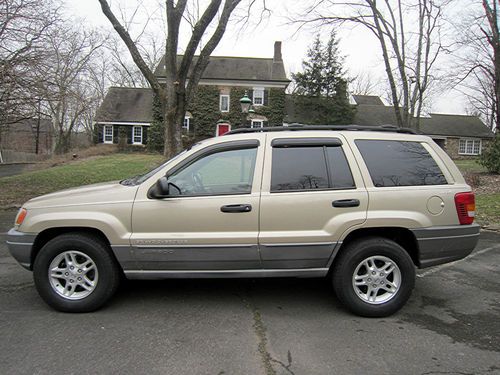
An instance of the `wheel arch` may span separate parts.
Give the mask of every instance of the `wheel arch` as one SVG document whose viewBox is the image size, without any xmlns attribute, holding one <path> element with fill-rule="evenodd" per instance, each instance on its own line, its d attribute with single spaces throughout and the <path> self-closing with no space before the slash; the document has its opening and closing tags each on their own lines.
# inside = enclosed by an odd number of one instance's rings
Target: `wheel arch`
<svg viewBox="0 0 500 375">
<path fill-rule="evenodd" d="M 419 250 L 418 243 L 412 231 L 406 228 L 400 227 L 371 227 L 369 228 L 361 228 L 351 231 L 344 239 L 341 245 L 333 255 L 332 259 L 330 262 L 330 272 L 333 267 L 336 258 L 347 248 L 350 243 L 364 238 L 377 237 L 385 238 L 393 241 L 405 249 L 405 250 L 411 258 L 415 266 L 419 267 Z"/>
<path fill-rule="evenodd" d="M 71 233 L 86 234 L 98 239 L 104 243 L 112 256 L 116 259 L 115 255 L 111 249 L 110 241 L 102 231 L 98 229 L 90 227 L 55 227 L 53 228 L 49 228 L 44 230 L 37 235 L 33 244 L 31 252 L 30 269 L 33 270 L 33 265 L 36 257 L 45 244 L 46 244 L 51 240 L 59 236 L 64 234 Z"/>
</svg>

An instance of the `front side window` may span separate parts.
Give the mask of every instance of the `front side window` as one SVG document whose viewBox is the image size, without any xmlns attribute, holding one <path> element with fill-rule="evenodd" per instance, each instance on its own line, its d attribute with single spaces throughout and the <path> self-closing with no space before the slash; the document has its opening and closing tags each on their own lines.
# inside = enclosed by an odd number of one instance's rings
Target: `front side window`
<svg viewBox="0 0 500 375">
<path fill-rule="evenodd" d="M 175 184 L 180 190 L 180 195 L 216 195 L 239 194 L 249 194 L 251 190 L 257 152 L 257 148 L 251 148 L 247 149 L 229 150 L 215 153 L 205 156 L 182 169 L 169 177 L 169 181 Z"/>
<path fill-rule="evenodd" d="M 287 147 L 273 147 L 272 162 L 271 185 L 271 192 L 279 192 L 309 190 L 342 189 L 354 189 L 355 186 L 351 171 L 344 153 L 342 147 L 316 146 L 312 147 L 306 146 L 301 146 L 297 147 L 290 145 Z"/>
<path fill-rule="evenodd" d="M 104 128 L 104 143 L 113 143 L 113 125 L 105 125 Z"/>
<path fill-rule="evenodd" d="M 220 111 L 223 112 L 229 112 L 229 99 L 230 99 L 229 95 L 220 95 Z"/>
<path fill-rule="evenodd" d="M 254 88 L 253 91 L 253 104 L 258 106 L 259 105 L 264 105 L 264 89 L 262 88 Z"/>
<path fill-rule="evenodd" d="M 441 170 L 427 150 L 419 142 L 399 141 L 373 140 L 356 140 L 355 143 L 361 153 L 375 187 L 406 186 L 437 185 L 448 184 Z"/>
<path fill-rule="evenodd" d="M 142 126 L 134 126 L 133 129 L 133 144 L 142 144 L 142 133 L 143 135 L 142 129 L 143 131 Z"/>
</svg>

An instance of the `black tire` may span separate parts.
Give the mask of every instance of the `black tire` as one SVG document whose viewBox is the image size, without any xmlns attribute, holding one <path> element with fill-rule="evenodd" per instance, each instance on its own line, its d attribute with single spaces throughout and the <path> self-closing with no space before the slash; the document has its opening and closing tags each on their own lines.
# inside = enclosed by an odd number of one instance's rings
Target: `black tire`
<svg viewBox="0 0 500 375">
<path fill-rule="evenodd" d="M 391 315 L 403 307 L 409 298 L 415 285 L 415 267 L 412 260 L 404 248 L 390 240 L 378 237 L 370 237 L 354 241 L 346 246 L 335 261 L 332 276 L 333 288 L 338 298 L 349 310 L 358 315 L 368 317 L 383 317 Z M 361 285 L 357 287 L 353 285 L 354 272 L 364 279 L 359 282 L 364 283 L 370 280 L 375 284 L 375 280 L 381 284 L 386 283 L 380 275 L 384 275 L 390 281 L 397 277 L 397 270 L 399 270 L 399 282 L 395 282 L 399 286 L 394 293 L 390 293 L 385 289 L 386 285 L 382 288 L 377 285 L 377 289 L 373 288 L 372 295 L 368 290 L 372 290 L 371 285 Z M 375 260 L 375 262 L 383 262 L 384 259 L 388 259 L 397 266 L 396 270 L 386 274 L 375 272 L 375 276 L 368 276 L 372 274 L 366 266 L 360 265 L 367 259 Z M 373 298 L 381 298 L 378 302 L 373 301 L 369 302 L 365 299 L 367 294 Z M 376 276 L 377 279 L 369 279 Z M 357 266 L 360 267 L 356 273 Z"/>
<path fill-rule="evenodd" d="M 56 237 L 45 244 L 36 257 L 33 269 L 34 282 L 38 292 L 44 301 L 50 306 L 59 311 L 77 313 L 90 312 L 96 310 L 106 303 L 112 296 L 115 292 L 119 284 L 121 272 L 119 267 L 108 246 L 100 240 L 90 235 L 79 233 L 68 233 Z M 90 294 L 80 299 L 70 299 L 59 294 L 52 285 L 49 276 L 49 267 L 54 259 L 65 252 L 70 250 L 81 253 L 90 258 L 93 262 L 98 273 L 98 278 L 94 288 Z M 84 289 L 79 289 L 85 293 Z M 63 280 L 63 283 L 69 282 Z"/>
</svg>

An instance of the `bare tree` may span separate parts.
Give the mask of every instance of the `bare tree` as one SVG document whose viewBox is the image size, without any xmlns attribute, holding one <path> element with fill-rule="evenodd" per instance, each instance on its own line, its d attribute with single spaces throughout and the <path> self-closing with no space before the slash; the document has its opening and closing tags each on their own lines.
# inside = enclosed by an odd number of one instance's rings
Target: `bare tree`
<svg viewBox="0 0 500 375">
<path fill-rule="evenodd" d="M 365 27 L 376 37 L 380 45 L 394 109 L 398 126 L 413 126 L 419 129 L 419 119 L 429 87 L 431 86 L 435 77 L 432 73 L 440 55 L 445 49 L 439 38 L 443 28 L 442 16 L 444 8 L 450 0 L 386 0 L 378 2 L 374 0 L 356 0 L 352 1 L 332 0 L 319 0 L 305 11 L 306 16 L 297 18 L 292 21 L 303 24 L 336 25 L 348 23 Z"/>
<path fill-rule="evenodd" d="M 458 41 L 461 47 L 457 54 L 458 61 L 457 68 L 463 72 L 455 82 L 458 88 L 469 100 L 470 109 L 481 116 L 492 130 L 500 128 L 500 52 L 499 5 L 496 0 L 479 0 L 472 4 L 476 7 L 466 15 L 458 27 L 467 31 L 461 34 L 462 38 Z"/>
<path fill-rule="evenodd" d="M 103 12 L 127 47 L 135 63 L 145 77 L 161 104 L 164 116 L 165 140 L 164 152 L 165 156 L 170 157 L 182 150 L 181 129 L 188 103 L 193 99 L 200 79 L 208 64 L 210 56 L 223 36 L 231 16 L 241 0 L 210 0 L 205 9 L 195 8 L 187 15 L 187 0 L 166 0 L 166 25 L 167 33 L 165 46 L 165 76 L 162 81 L 156 76 L 146 62 L 144 55 L 141 51 L 140 44 L 136 43 L 123 23 L 119 21 L 106 0 L 99 0 Z M 183 56 L 178 56 L 179 50 L 179 35 L 181 22 L 187 18 L 191 26 L 191 36 L 183 52 Z M 256 1 L 249 1 L 248 12 Z M 201 46 L 202 38 L 206 38 L 206 42 Z M 196 50 L 200 48 L 199 55 L 195 57 Z"/>
<path fill-rule="evenodd" d="M 90 64 L 94 55 L 103 45 L 102 37 L 98 33 L 81 29 L 76 29 L 69 25 L 61 25 L 46 36 L 47 42 L 45 47 L 49 53 L 43 62 L 38 65 L 36 87 L 38 97 L 43 99 L 43 108 L 52 119 L 53 128 L 56 142 L 55 147 L 56 153 L 64 153 L 70 149 L 71 135 L 81 124 L 83 114 L 95 104 L 93 96 L 95 92 L 92 88 L 90 78 Z"/>
<path fill-rule="evenodd" d="M 379 83 L 374 79 L 373 75 L 366 71 L 361 71 L 350 80 L 349 81 L 349 92 L 355 95 L 376 95 L 379 87 Z"/>
<path fill-rule="evenodd" d="M 9 124 L 34 115 L 37 101 L 32 92 L 33 79 L 32 72 L 45 57 L 47 53 L 43 47 L 45 34 L 59 22 L 59 5 L 58 1 L 40 0 L 1 0 L 0 5 L 0 128 Z"/>
</svg>

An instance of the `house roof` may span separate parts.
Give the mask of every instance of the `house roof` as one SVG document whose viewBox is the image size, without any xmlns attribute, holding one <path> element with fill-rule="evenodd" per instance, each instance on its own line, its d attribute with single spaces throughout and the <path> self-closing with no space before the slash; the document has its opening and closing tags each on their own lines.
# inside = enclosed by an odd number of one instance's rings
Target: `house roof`
<svg viewBox="0 0 500 375">
<path fill-rule="evenodd" d="M 151 89 L 147 88 L 110 87 L 95 117 L 96 122 L 133 122 L 152 123 L 152 116 L 153 94 Z"/>
<path fill-rule="evenodd" d="M 430 135 L 436 135 L 456 137 L 476 137 L 485 138 L 494 137 L 493 133 L 477 116 L 473 116 L 452 114 L 440 114 L 432 113 L 427 117 L 421 117 L 420 122 L 420 131 L 425 134 Z M 369 105 L 358 105 L 355 117 L 354 124 L 361 125 L 395 125 L 397 124 L 393 106 Z"/>
<path fill-rule="evenodd" d="M 352 96 L 354 100 L 357 105 L 377 105 L 384 106 L 384 104 L 379 96 L 367 95 L 352 95 Z"/>
<path fill-rule="evenodd" d="M 426 134 L 430 135 L 461 136 L 479 137 L 484 138 L 494 137 L 494 133 L 476 116 L 431 113 L 429 118 L 421 118 L 421 131 Z"/>
<path fill-rule="evenodd" d="M 234 57 L 222 56 L 211 56 L 207 67 L 202 76 L 203 80 L 243 80 L 266 81 L 274 81 L 289 82 L 285 72 L 283 61 L 269 58 Z M 156 69 L 154 73 L 160 77 L 165 77 L 165 61 L 163 57 Z M 196 55 L 193 62 L 197 60 Z"/>
</svg>

